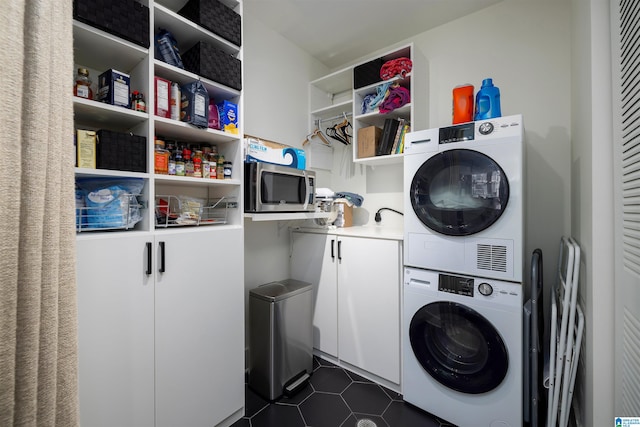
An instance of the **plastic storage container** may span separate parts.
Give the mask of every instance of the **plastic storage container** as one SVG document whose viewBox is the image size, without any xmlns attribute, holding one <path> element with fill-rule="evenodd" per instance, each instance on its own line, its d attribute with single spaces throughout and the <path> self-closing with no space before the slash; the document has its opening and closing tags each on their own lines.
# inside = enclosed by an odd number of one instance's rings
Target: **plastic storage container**
<svg viewBox="0 0 640 427">
<path fill-rule="evenodd" d="M 275 400 L 284 394 L 291 395 L 302 388 L 306 383 L 313 369 L 312 347 L 313 343 L 312 316 L 313 309 L 312 298 L 312 284 L 292 279 L 264 284 L 250 291 L 249 300 L 249 336 L 250 346 L 249 387 L 269 401 Z"/>
<path fill-rule="evenodd" d="M 480 120 L 501 117 L 500 94 L 499 88 L 494 85 L 491 78 L 487 78 L 483 80 L 482 85 L 476 96 L 475 116 L 473 120 Z"/>
</svg>

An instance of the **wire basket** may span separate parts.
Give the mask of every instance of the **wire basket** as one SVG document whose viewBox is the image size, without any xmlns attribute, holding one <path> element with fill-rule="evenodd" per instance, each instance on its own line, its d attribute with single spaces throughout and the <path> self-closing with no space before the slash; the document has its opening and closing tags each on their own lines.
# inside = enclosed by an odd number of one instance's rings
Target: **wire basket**
<svg viewBox="0 0 640 427">
<path fill-rule="evenodd" d="M 128 193 L 124 193 L 119 195 L 112 200 L 100 206 L 76 206 L 76 232 L 111 230 L 123 230 L 132 229 L 142 218 L 142 211 L 145 205 L 137 199 L 139 195 Z"/>
<path fill-rule="evenodd" d="M 155 200 L 156 228 L 163 228 L 181 226 L 194 226 L 227 224 L 228 212 L 229 208 L 237 208 L 237 203 L 234 198 L 226 197 L 208 199 L 208 200 L 184 196 L 166 195 L 158 195 Z"/>
</svg>

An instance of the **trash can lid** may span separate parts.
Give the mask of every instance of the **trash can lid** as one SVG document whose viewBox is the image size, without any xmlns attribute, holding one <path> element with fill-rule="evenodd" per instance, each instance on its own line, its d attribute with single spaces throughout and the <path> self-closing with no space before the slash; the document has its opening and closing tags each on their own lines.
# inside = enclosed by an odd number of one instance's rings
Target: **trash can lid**
<svg viewBox="0 0 640 427">
<path fill-rule="evenodd" d="M 262 299 L 273 302 L 285 299 L 304 292 L 311 290 L 312 286 L 310 283 L 305 282 L 293 279 L 284 279 L 286 280 L 276 281 L 261 285 L 254 289 L 250 290 L 250 296 L 256 297 Z"/>
</svg>

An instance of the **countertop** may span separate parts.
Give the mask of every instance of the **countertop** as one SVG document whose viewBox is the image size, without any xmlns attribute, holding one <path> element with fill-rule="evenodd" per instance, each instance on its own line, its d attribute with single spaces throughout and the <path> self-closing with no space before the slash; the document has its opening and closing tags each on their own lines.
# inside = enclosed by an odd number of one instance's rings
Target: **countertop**
<svg viewBox="0 0 640 427">
<path fill-rule="evenodd" d="M 322 234 L 371 238 L 403 241 L 403 230 L 398 228 L 391 228 L 384 226 L 367 226 L 337 227 L 333 226 L 327 227 L 292 227 L 292 230 L 297 231 Z"/>
</svg>

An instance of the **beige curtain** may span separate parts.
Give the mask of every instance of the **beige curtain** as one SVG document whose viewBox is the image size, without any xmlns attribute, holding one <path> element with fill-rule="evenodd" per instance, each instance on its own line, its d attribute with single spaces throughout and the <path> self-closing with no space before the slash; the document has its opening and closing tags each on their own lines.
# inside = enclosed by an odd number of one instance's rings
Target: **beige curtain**
<svg viewBox="0 0 640 427">
<path fill-rule="evenodd" d="M 75 269 L 74 202 L 74 172 L 72 85 L 73 71 L 72 0 L 1 0 L 0 6 L 0 213 L 2 220 L 0 242 L 0 426 L 79 426 L 77 387 L 77 322 Z"/>
</svg>

